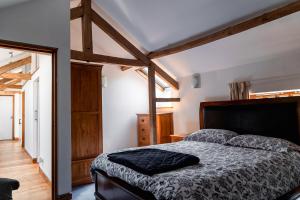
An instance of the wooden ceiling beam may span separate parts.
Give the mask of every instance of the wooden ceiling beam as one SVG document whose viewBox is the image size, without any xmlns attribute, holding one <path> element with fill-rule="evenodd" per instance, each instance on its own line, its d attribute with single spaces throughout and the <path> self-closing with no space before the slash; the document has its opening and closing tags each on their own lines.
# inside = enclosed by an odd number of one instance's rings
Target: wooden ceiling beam
<svg viewBox="0 0 300 200">
<path fill-rule="evenodd" d="M 4 78 L 0 80 L 0 84 L 4 84 L 12 80 L 13 79 L 10 79 Z"/>
<path fill-rule="evenodd" d="M 124 71 L 131 69 L 133 67 L 127 66 L 120 66 L 120 68 L 123 72 Z"/>
<path fill-rule="evenodd" d="M 150 64 L 150 60 L 138 49 L 130 42 L 124 37 L 113 27 L 100 16 L 93 10 L 92 11 L 92 19 L 95 24 L 108 35 L 121 46 L 135 57 L 138 59 L 142 60 L 145 64 L 145 66 L 149 66 Z"/>
<path fill-rule="evenodd" d="M 97 54 L 87 53 L 82 52 L 73 50 L 71 50 L 71 59 L 82 61 L 92 62 L 101 63 L 113 64 L 131 66 L 144 67 L 144 63 L 143 62 L 139 60 L 122 58 L 115 57 Z"/>
<path fill-rule="evenodd" d="M 146 80 L 148 80 L 148 75 L 141 69 L 136 69 L 135 71 L 140 75 Z M 163 92 L 165 89 L 163 85 L 159 84 L 159 82 L 156 82 L 156 88 Z"/>
<path fill-rule="evenodd" d="M 296 12 L 300 11 L 300 0 L 297 1 L 266 12 L 258 16 L 254 16 L 247 19 L 241 22 L 232 24 L 224 28 L 224 27 L 215 31 L 204 34 L 199 35 L 199 36 L 183 40 L 179 42 L 169 45 L 168 46 L 152 52 L 147 55 L 151 59 L 159 58 L 165 56 L 177 53 L 190 49 L 204 45 L 242 32 L 250 29 L 264 24 L 286 16 Z"/>
<path fill-rule="evenodd" d="M 91 0 L 85 0 L 83 1 L 82 2 L 83 11 L 82 22 L 82 42 L 83 52 L 89 53 L 93 53 L 93 48 L 92 29 L 92 25 L 91 14 L 92 10 L 91 5 Z"/>
<path fill-rule="evenodd" d="M 149 67 L 148 70 L 148 83 L 149 105 L 149 112 L 150 134 L 150 140 L 151 144 L 157 144 L 157 132 L 156 127 L 157 129 L 156 114 L 156 103 L 155 98 L 156 100 L 156 95 L 155 84 L 156 86 L 155 77 L 155 70 L 153 67 Z"/>
<path fill-rule="evenodd" d="M 94 11 L 92 9 L 92 21 L 102 30 L 121 46 L 131 54 L 138 59 L 144 62 L 144 66 L 153 67 L 155 68 L 155 70 L 161 78 L 168 82 L 170 85 L 176 89 L 179 89 L 179 85 L 178 82 L 169 75 L 162 69 L 156 64 L 152 61 L 142 52 L 137 48 L 123 36 L 113 27 Z"/>
<path fill-rule="evenodd" d="M 180 98 L 156 98 L 156 102 L 180 102 Z"/>
<path fill-rule="evenodd" d="M 7 84 L 0 84 L 0 89 L 22 89 L 22 85 Z"/>
<path fill-rule="evenodd" d="M 0 68 L 0 75 L 1 75 L 9 71 L 31 63 L 31 56 L 27 57 L 23 59 L 16 61 L 12 62 L 1 67 Z"/>
<path fill-rule="evenodd" d="M 19 83 L 23 80 L 17 79 L 12 79 L 12 80 L 6 83 L 5 85 L 14 85 Z"/>
<path fill-rule="evenodd" d="M 73 20 L 83 17 L 83 8 L 81 5 L 80 7 L 76 7 L 71 9 L 70 14 L 70 19 Z"/>
<path fill-rule="evenodd" d="M 19 91 L 0 91 L 0 95 L 10 95 L 21 94 L 21 92 Z"/>
<path fill-rule="evenodd" d="M 179 88 L 179 83 L 174 79 L 167 73 L 161 68 L 158 65 L 151 61 L 151 66 L 153 66 L 154 67 L 156 72 L 157 72 L 157 75 L 168 83 L 174 88 L 178 90 Z"/>
<path fill-rule="evenodd" d="M 10 79 L 14 79 L 27 80 L 31 80 L 32 75 L 29 73 L 25 74 L 17 73 L 4 73 L 6 74 L 1 74 L 0 76 L 1 78 Z"/>
</svg>

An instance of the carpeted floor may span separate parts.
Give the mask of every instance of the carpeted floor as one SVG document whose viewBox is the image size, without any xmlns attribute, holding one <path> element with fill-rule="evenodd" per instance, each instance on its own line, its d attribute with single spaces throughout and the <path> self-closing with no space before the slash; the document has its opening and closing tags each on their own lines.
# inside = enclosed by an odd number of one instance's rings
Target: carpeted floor
<svg viewBox="0 0 300 200">
<path fill-rule="evenodd" d="M 73 188 L 72 195 L 72 199 L 75 200 L 95 200 L 94 195 L 95 189 L 95 185 L 93 184 L 95 183 L 86 185 Z"/>
</svg>

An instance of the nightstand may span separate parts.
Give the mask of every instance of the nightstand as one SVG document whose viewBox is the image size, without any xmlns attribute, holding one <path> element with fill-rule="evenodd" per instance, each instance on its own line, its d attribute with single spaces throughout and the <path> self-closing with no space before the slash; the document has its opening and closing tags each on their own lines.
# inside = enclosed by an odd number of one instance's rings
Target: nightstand
<svg viewBox="0 0 300 200">
<path fill-rule="evenodd" d="M 182 141 L 186 135 L 170 135 L 171 141 L 171 142 L 175 142 Z"/>
</svg>

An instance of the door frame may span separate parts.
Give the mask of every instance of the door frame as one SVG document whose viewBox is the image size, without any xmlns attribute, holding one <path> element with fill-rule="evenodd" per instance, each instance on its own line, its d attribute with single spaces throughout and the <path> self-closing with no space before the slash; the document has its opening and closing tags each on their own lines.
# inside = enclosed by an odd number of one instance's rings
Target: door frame
<svg viewBox="0 0 300 200">
<path fill-rule="evenodd" d="M 21 92 L 22 98 L 22 115 L 21 117 L 22 121 L 21 119 L 22 125 L 22 134 L 21 141 L 21 145 L 24 149 L 25 145 L 25 91 L 23 91 Z"/>
<path fill-rule="evenodd" d="M 61 199 L 61 197 L 57 194 L 58 190 L 57 185 L 58 187 L 57 178 L 57 124 L 57 56 L 58 48 L 51 47 L 31 44 L 19 42 L 4 40 L 0 40 L 0 47 L 4 48 L 8 48 L 28 51 L 32 51 L 42 53 L 46 53 L 51 54 L 52 58 L 52 121 L 52 150 L 52 175 L 51 186 L 52 200 Z M 68 196 L 66 199 L 70 199 Z M 24 121 L 21 122 L 24 123 Z"/>
<path fill-rule="evenodd" d="M 37 78 L 33 80 L 33 104 L 34 122 L 34 126 L 33 133 L 35 137 L 36 147 L 36 159 L 39 160 L 40 156 L 40 107 L 39 103 L 40 104 L 39 100 L 40 96 L 39 91 L 39 83 L 40 77 L 37 77 Z M 36 110 L 37 112 L 37 116 L 36 115 Z M 36 109 L 35 111 L 35 107 L 36 105 Z M 37 118 L 36 120 L 36 116 Z"/>
<path fill-rule="evenodd" d="M 0 95 L 1 96 L 12 97 L 12 140 L 15 140 L 15 121 L 14 119 L 15 115 L 14 111 L 15 113 L 15 99 L 14 95 Z"/>
</svg>

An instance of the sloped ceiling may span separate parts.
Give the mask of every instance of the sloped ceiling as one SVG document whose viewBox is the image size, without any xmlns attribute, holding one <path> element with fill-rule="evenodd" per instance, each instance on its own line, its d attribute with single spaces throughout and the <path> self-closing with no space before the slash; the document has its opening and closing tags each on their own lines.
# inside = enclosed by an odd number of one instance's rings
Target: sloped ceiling
<svg viewBox="0 0 300 200">
<path fill-rule="evenodd" d="M 15 57 L 24 53 L 23 51 L 13 50 L 12 49 L 0 48 L 0 65 L 3 65 L 8 63 L 9 61 L 14 59 L 14 57 Z M 10 52 L 14 53 L 13 54 L 13 58 L 12 59 L 11 56 Z"/>
<path fill-rule="evenodd" d="M 277 57 L 289 51 L 293 51 L 300 48 L 300 12 L 255 28 L 230 37 L 225 38 L 209 44 L 186 51 L 159 59 L 161 63 L 169 69 L 173 74 L 180 76 L 186 76 L 198 72 L 205 72 L 223 69 L 250 64 L 265 60 L 272 59 L 273 57 Z"/>
<path fill-rule="evenodd" d="M 285 0 L 211 0 L 150 0 L 128 0 L 124 1 L 120 0 L 96 0 L 99 6 L 105 10 L 111 17 L 119 23 L 140 42 L 141 42 L 148 51 L 152 51 L 178 41 L 207 31 L 231 22 L 242 19 L 254 13 L 258 13 L 264 10 L 289 1 Z"/>
<path fill-rule="evenodd" d="M 15 5 L 21 3 L 28 1 L 32 1 L 30 0 L 1 0 L 0 3 L 0 8 L 2 8 Z"/>
<path fill-rule="evenodd" d="M 124 30 L 128 36 L 134 38 L 139 45 L 149 52 L 158 49 L 167 45 L 217 28 L 262 12 L 267 9 L 286 3 L 294 2 L 290 0 L 221 0 L 189 0 L 185 1 L 179 0 L 128 0 L 124 1 L 120 0 L 94 0 L 101 9 L 99 14 L 109 16 L 112 23 L 116 24 Z M 300 48 L 300 13 L 296 13 L 272 22 L 215 42 L 183 52 L 168 56 L 157 60 L 170 72 L 177 77 L 186 76 L 198 72 L 198 73 L 228 68 L 247 64 L 278 55 L 285 52 Z M 128 57 L 116 48 L 112 41 L 108 41 L 103 34 L 98 34 L 94 46 L 116 56 Z M 111 47 L 114 47 L 114 51 L 110 51 Z"/>
</svg>

